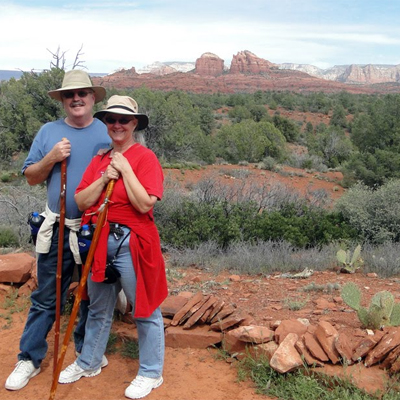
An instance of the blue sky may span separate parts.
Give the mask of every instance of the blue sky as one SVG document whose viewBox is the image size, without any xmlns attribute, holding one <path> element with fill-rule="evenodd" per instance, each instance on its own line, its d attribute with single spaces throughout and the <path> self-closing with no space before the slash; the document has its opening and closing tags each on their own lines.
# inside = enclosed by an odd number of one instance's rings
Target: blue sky
<svg viewBox="0 0 400 400">
<path fill-rule="evenodd" d="M 15 69 L 28 70 L 50 68 L 51 52 L 56 52 L 58 48 L 66 52 L 66 70 L 71 66 L 78 51 L 83 46 L 81 60 L 90 72 L 112 72 L 120 68 L 141 68 L 156 61 L 184 61 L 193 62 L 205 52 L 211 52 L 222 58 L 229 67 L 233 55 L 246 49 L 260 57 L 275 63 L 289 62 L 314 65 L 323 68 L 345 64 L 400 64 L 400 0 L 246 0 L 242 1 L 222 0 L 143 0 L 115 2 L 111 0 L 50 0 L 0 0 L 0 69 Z"/>
</svg>

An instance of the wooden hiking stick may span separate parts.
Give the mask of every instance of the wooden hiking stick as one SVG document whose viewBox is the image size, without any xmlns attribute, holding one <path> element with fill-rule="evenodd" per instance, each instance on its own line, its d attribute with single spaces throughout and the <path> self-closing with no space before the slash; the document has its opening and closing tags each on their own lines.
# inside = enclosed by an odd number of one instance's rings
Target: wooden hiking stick
<svg viewBox="0 0 400 400">
<path fill-rule="evenodd" d="M 62 271 L 63 257 L 64 235 L 65 220 L 66 206 L 66 189 L 67 167 L 67 161 L 65 158 L 61 163 L 61 177 L 60 200 L 59 234 L 58 235 L 58 252 L 56 276 L 56 307 L 55 328 L 54 351 L 54 357 L 53 370 L 55 371 L 57 364 L 58 353 L 59 345 L 60 325 L 61 303 L 61 285 Z"/>
<path fill-rule="evenodd" d="M 85 264 L 83 267 L 82 274 L 78 287 L 66 332 L 64 338 L 58 362 L 53 374 L 53 380 L 49 400 L 53 400 L 54 399 L 62 366 L 73 329 L 76 317 L 77 317 L 79 306 L 81 301 L 82 295 L 88 276 L 91 265 L 104 222 L 105 222 L 107 214 L 109 200 L 114 188 L 115 180 L 110 180 L 107 186 L 104 202 L 100 207 L 95 229 Z"/>
</svg>

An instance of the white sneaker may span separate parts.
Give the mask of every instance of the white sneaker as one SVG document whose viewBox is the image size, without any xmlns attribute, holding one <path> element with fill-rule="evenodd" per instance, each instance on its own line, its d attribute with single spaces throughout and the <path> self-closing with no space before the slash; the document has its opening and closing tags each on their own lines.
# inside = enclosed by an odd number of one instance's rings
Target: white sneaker
<svg viewBox="0 0 400 400">
<path fill-rule="evenodd" d="M 100 367 L 103 368 L 107 366 L 108 364 L 108 360 L 104 354 L 102 357 L 102 359 Z M 81 354 L 77 351 L 75 351 L 76 358 L 77 357 L 81 356 L 79 355 Z"/>
<path fill-rule="evenodd" d="M 5 388 L 9 390 L 18 390 L 24 387 L 28 384 L 29 380 L 35 376 L 40 372 L 41 368 L 35 368 L 31 360 L 20 360 L 16 365 L 15 369 L 12 372 L 7 379 L 5 384 Z"/>
<path fill-rule="evenodd" d="M 142 398 L 146 396 L 150 393 L 152 389 L 159 387 L 163 382 L 163 377 L 155 378 L 150 378 L 138 375 L 131 383 L 129 387 L 125 391 L 125 396 L 132 399 L 138 399 Z"/>
<path fill-rule="evenodd" d="M 75 360 L 75 362 L 70 365 L 60 373 L 59 379 L 58 382 L 62 384 L 74 382 L 78 380 L 82 377 L 93 377 L 98 375 L 101 371 L 101 366 L 97 369 L 85 370 L 80 367 Z"/>
</svg>

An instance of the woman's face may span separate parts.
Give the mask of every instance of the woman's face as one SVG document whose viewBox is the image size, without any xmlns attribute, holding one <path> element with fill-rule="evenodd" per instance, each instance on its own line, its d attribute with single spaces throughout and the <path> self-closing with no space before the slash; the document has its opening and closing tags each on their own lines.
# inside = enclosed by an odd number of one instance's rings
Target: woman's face
<svg viewBox="0 0 400 400">
<path fill-rule="evenodd" d="M 107 113 L 104 119 L 104 123 L 107 125 L 108 133 L 114 143 L 123 144 L 133 140 L 133 132 L 137 125 L 138 121 L 134 116 L 129 115 L 115 114 L 111 113 Z"/>
</svg>

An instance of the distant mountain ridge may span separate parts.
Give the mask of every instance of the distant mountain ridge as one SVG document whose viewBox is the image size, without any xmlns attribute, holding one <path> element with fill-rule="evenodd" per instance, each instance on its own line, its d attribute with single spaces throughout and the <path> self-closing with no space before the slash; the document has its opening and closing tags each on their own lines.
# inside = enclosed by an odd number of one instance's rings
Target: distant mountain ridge
<svg viewBox="0 0 400 400">
<path fill-rule="evenodd" d="M 98 78 L 93 78 L 96 84 L 109 88 L 124 89 L 132 89 L 144 86 L 150 89 L 166 91 L 179 90 L 197 93 L 236 93 L 243 92 L 250 93 L 260 90 L 284 90 L 302 92 L 332 92 L 345 91 L 355 93 L 400 93 L 400 66 L 364 65 L 335 66 L 329 69 L 323 70 L 314 66 L 303 64 L 276 64 L 257 56 L 248 50 L 243 50 L 234 55 L 228 68 L 218 55 L 209 52 L 203 53 L 194 63 L 188 62 L 156 62 L 149 66 L 136 71 L 135 67 L 128 69 L 121 69 L 111 74 Z"/>
<path fill-rule="evenodd" d="M 166 77 L 178 73 L 199 75 L 203 77 L 212 77 L 227 81 L 242 81 L 242 88 L 246 87 L 245 78 L 232 78 L 239 74 L 246 75 L 251 86 L 264 79 L 262 86 L 268 88 L 274 88 L 273 84 L 266 85 L 265 80 L 274 80 L 283 82 L 281 78 L 290 79 L 300 78 L 302 84 L 311 84 L 314 89 L 318 84 L 311 78 L 343 84 L 357 85 L 362 86 L 375 85 L 374 89 L 400 92 L 400 65 L 367 64 L 363 65 L 356 64 L 344 65 L 336 65 L 325 70 L 309 64 L 284 63 L 277 64 L 261 58 L 246 49 L 233 56 L 230 66 L 226 66 L 223 59 L 210 52 L 203 53 L 195 62 L 180 62 L 176 61 L 162 62 L 158 61 L 137 70 L 133 67 L 129 69 L 120 69 L 111 73 L 89 73 L 93 78 L 102 80 L 106 83 L 120 85 L 122 81 L 128 79 L 132 80 L 149 81 L 156 77 L 160 78 L 161 89 L 165 89 L 165 86 L 171 87 L 171 79 Z M 12 77 L 18 78 L 22 75 L 22 71 L 2 70 L 0 74 L 0 80 L 7 80 Z M 286 82 L 283 87 L 290 89 L 291 85 L 295 87 L 299 84 L 294 81 L 293 85 Z M 181 82 L 187 80 L 185 77 L 173 78 Z M 150 86 L 159 87 L 154 82 Z M 224 82 L 222 87 L 226 84 L 230 85 L 232 83 Z M 321 82 L 320 86 L 325 87 Z M 332 89 L 332 85 L 327 85 Z"/>
<path fill-rule="evenodd" d="M 357 84 L 372 84 L 390 82 L 400 82 L 400 65 L 365 64 L 363 65 L 354 64 L 348 65 L 338 65 L 325 69 L 321 69 L 315 66 L 306 64 L 299 64 L 285 63 L 278 66 L 282 69 L 285 69 L 301 71 L 320 78 L 339 82 Z"/>
<path fill-rule="evenodd" d="M 400 65 L 372 64 L 360 64 L 338 65 L 324 69 L 318 67 L 310 64 L 282 63 L 280 64 L 274 64 L 277 68 L 282 69 L 298 71 L 303 72 L 322 79 L 344 83 L 359 84 L 370 84 L 390 82 L 400 82 Z M 181 72 L 186 73 L 196 68 L 196 62 L 157 62 L 137 70 L 137 74 L 150 73 L 157 75 L 164 75 L 176 72 Z M 229 70 L 230 67 L 224 66 L 226 71 Z"/>
</svg>

